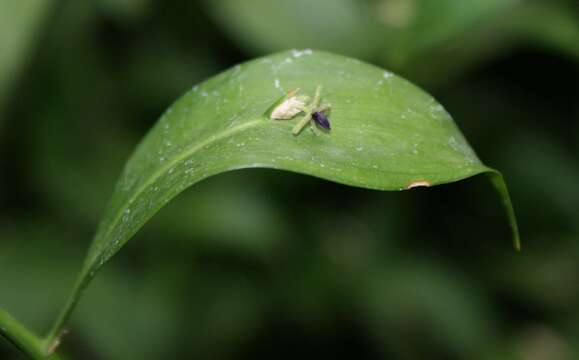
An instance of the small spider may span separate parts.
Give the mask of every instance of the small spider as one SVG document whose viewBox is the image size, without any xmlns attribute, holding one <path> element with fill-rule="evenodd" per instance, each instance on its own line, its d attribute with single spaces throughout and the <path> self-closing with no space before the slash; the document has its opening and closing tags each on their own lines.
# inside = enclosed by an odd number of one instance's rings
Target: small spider
<svg viewBox="0 0 579 360">
<path fill-rule="evenodd" d="M 306 107 L 305 106 L 300 109 L 306 114 L 296 125 L 292 130 L 293 135 L 298 135 L 308 123 L 312 122 L 312 130 L 313 130 L 315 134 L 315 128 L 313 125 L 313 123 L 317 124 L 319 127 L 325 130 L 331 130 L 331 126 L 328 118 L 325 113 L 329 111 L 331 108 L 329 104 L 320 105 L 321 90 L 321 86 L 319 84 L 316 89 L 315 97 L 310 105 Z"/>
<path fill-rule="evenodd" d="M 330 122 L 326 114 L 330 109 L 330 105 L 320 105 L 321 90 L 321 86 L 317 86 L 314 99 L 310 105 L 305 105 L 309 100 L 309 96 L 297 96 L 299 89 L 289 92 L 282 102 L 273 109 L 270 115 L 270 119 L 280 120 L 293 119 L 298 113 L 306 113 L 303 117 L 295 126 L 292 131 L 293 135 L 298 135 L 308 124 L 312 125 L 311 129 L 317 135 L 315 124 L 322 129 L 327 131 L 331 130 Z"/>
</svg>

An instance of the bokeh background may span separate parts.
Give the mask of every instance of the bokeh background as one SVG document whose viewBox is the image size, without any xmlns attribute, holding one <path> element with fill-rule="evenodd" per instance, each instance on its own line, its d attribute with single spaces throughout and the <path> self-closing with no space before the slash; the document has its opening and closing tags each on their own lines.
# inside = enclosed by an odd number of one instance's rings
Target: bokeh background
<svg viewBox="0 0 579 360">
<path fill-rule="evenodd" d="M 505 173 L 519 218 L 524 251 L 516 254 L 499 200 L 484 177 L 439 187 L 387 193 L 352 188 L 294 174 L 265 170 L 247 170 L 221 175 L 194 186 L 164 208 L 106 267 L 89 289 L 73 317 L 62 350 L 71 359 L 286 359 L 309 358 L 407 359 L 579 359 L 579 4 L 573 0 L 180 0 L 0 0 L 0 305 L 39 333 L 45 332 L 63 304 L 122 166 L 136 144 L 169 105 L 193 85 L 237 63 L 286 48 L 315 48 L 353 56 L 396 72 L 432 93 L 449 111 L 483 161 Z M 0 359 L 23 359 L 10 344 L 0 338 Z"/>
</svg>

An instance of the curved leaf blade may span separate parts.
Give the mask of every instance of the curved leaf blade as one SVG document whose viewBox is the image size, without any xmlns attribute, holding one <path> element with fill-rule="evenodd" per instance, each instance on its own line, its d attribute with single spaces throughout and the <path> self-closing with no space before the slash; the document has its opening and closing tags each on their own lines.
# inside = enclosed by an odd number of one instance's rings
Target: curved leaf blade
<svg viewBox="0 0 579 360">
<path fill-rule="evenodd" d="M 102 265 L 111 257 L 167 202 L 188 187 L 210 176 L 231 170 L 259 167 L 285 170 L 314 176 L 343 184 L 377 190 L 397 190 L 448 183 L 486 172 L 497 173 L 481 162 L 466 141 L 448 113 L 432 97 L 402 78 L 374 66 L 346 57 L 310 50 L 295 50 L 276 54 L 239 65 L 193 88 L 170 107 L 140 144 L 128 162 L 91 246 L 77 284 L 64 311 L 49 337 L 54 339 L 74 306 L 82 290 Z M 317 134 L 306 129 L 298 136 L 292 136 L 292 128 L 301 116 L 291 120 L 273 120 L 268 117 L 272 107 L 290 91 L 300 87 L 302 93 L 312 96 L 318 84 L 323 86 L 322 103 L 333 105 L 329 116 L 332 123 L 332 132 Z M 510 210 L 510 202 L 504 186 L 503 198 Z M 515 232 L 513 212 L 511 220 Z"/>
<path fill-rule="evenodd" d="M 295 51 L 276 55 L 240 65 L 213 78 L 186 94 L 169 109 L 142 142 L 128 163 L 90 252 L 94 263 L 105 261 L 163 204 L 189 186 L 212 175 L 239 168 L 262 167 L 287 170 L 307 174 L 350 185 L 380 190 L 401 190 L 418 181 L 426 181 L 433 185 L 459 180 L 488 170 L 475 155 L 446 111 L 430 96 L 406 81 L 390 73 L 352 59 L 324 53 L 300 52 Z M 323 85 L 323 101 L 332 104 L 331 118 L 334 129 L 330 134 L 317 136 L 307 131 L 296 137 L 290 134 L 295 121 L 276 121 L 268 118 L 267 110 L 288 91 L 298 88 L 311 95 L 318 84 Z"/>
</svg>

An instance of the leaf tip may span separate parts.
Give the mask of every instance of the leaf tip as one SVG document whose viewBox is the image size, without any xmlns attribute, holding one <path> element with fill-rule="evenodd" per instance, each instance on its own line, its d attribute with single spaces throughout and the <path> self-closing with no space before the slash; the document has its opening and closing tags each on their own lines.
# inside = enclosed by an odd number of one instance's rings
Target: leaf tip
<svg viewBox="0 0 579 360">
<path fill-rule="evenodd" d="M 513 239 L 513 246 L 517 252 L 523 251 L 522 250 L 517 220 L 512 202 L 509 193 L 506 183 L 502 175 L 499 171 L 489 168 L 487 170 L 487 174 L 500 196 L 502 200 L 503 205 L 505 209 L 507 217 L 511 227 Z"/>
<path fill-rule="evenodd" d="M 513 243 L 513 245 L 516 251 L 518 252 L 522 252 L 522 247 L 519 235 L 517 232 L 514 236 Z"/>
</svg>

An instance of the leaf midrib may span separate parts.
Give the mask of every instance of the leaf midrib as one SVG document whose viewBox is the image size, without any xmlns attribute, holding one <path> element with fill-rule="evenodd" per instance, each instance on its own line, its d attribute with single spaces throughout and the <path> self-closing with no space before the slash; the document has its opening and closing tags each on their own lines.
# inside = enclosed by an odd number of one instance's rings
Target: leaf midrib
<svg viewBox="0 0 579 360">
<path fill-rule="evenodd" d="M 143 183 L 125 203 L 126 205 L 120 208 L 117 212 L 117 214 L 106 231 L 105 235 L 100 239 L 106 239 L 117 225 L 120 220 L 122 215 L 139 196 L 165 173 L 170 169 L 194 154 L 206 146 L 221 140 L 250 128 L 259 126 L 260 124 L 264 125 L 269 123 L 260 117 L 246 122 L 237 126 L 226 129 L 217 135 L 213 135 L 208 139 L 200 142 L 193 146 L 188 150 L 178 155 L 169 161 L 157 171 Z"/>
</svg>

